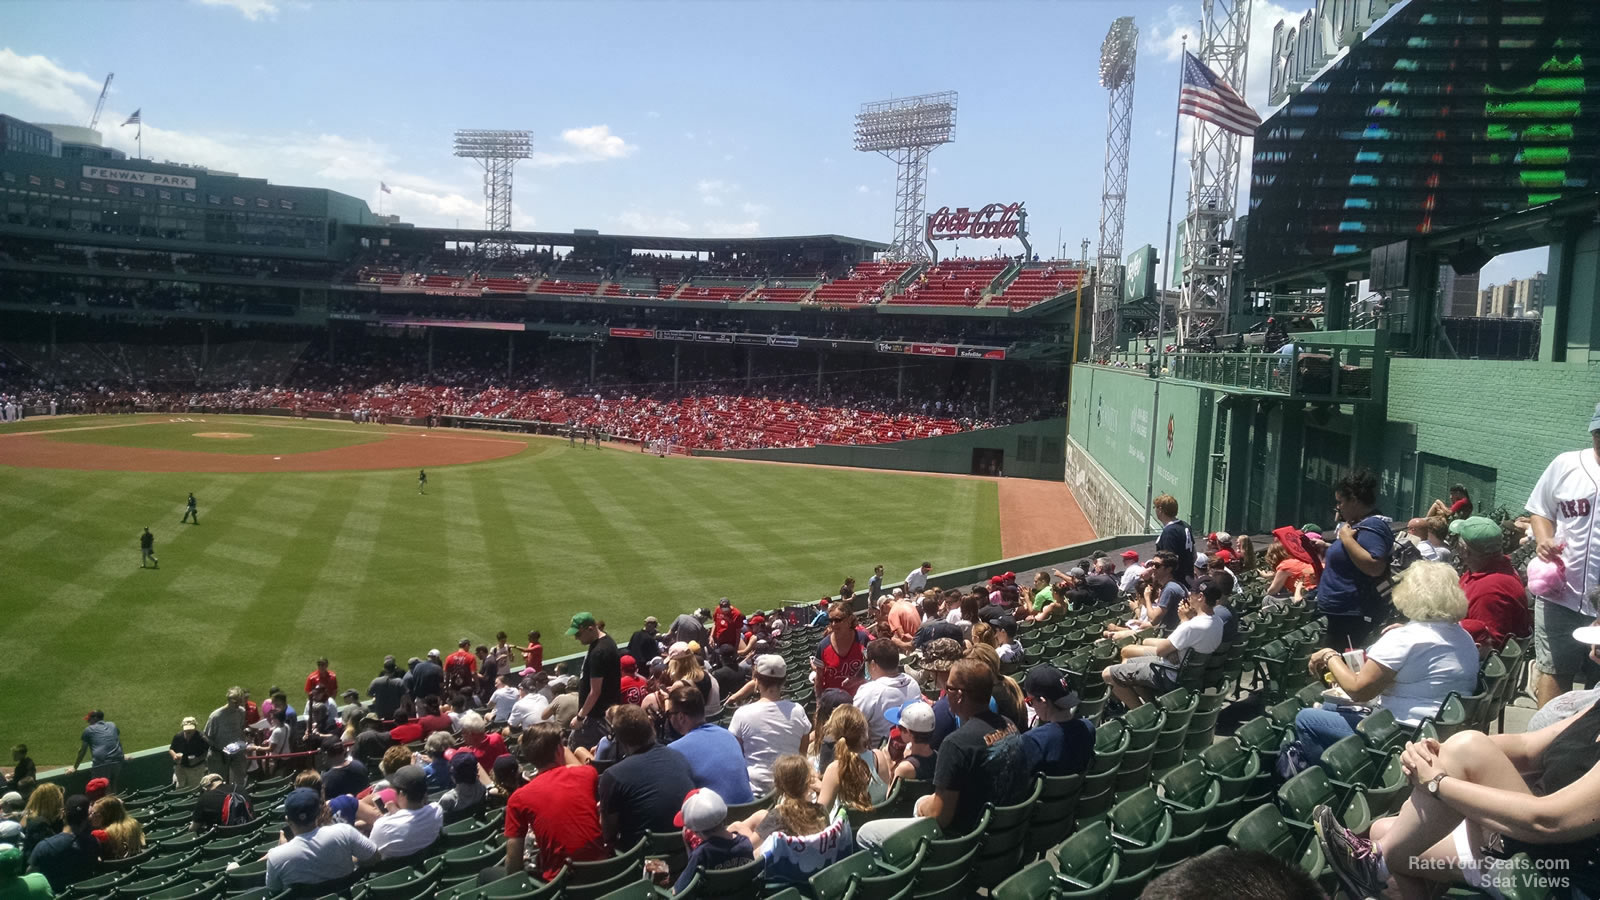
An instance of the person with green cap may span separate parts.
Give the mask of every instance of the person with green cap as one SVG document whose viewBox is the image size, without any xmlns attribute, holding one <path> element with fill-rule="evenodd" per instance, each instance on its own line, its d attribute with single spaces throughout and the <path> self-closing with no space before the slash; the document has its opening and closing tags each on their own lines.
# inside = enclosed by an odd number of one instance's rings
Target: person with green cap
<svg viewBox="0 0 1600 900">
<path fill-rule="evenodd" d="M 13 843 L 0 843 L 0 897 L 18 900 L 47 900 L 55 895 L 45 875 L 37 872 L 25 874 L 26 860 L 20 847 Z"/>
<path fill-rule="evenodd" d="M 581 612 L 573 616 L 566 634 L 587 647 L 578 686 L 579 712 L 569 725 L 573 730 L 571 747 L 581 746 L 592 749 L 603 734 L 606 710 L 621 701 L 621 670 L 620 653 L 614 639 L 605 633 L 593 613 Z"/>
<path fill-rule="evenodd" d="M 1532 632 L 1533 625 L 1527 588 L 1504 550 L 1504 535 L 1500 525 L 1487 517 L 1474 516 L 1452 522 L 1448 531 L 1460 541 L 1460 557 L 1466 568 L 1460 579 L 1460 585 L 1468 600 L 1468 612 L 1461 624 L 1473 637 L 1482 655 L 1501 649 L 1510 636 L 1525 637 Z"/>
</svg>

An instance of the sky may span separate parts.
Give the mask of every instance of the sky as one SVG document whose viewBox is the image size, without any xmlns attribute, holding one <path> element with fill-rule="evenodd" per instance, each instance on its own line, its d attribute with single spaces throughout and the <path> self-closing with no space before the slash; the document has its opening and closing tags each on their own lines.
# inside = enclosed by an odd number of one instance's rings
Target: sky
<svg viewBox="0 0 1600 900">
<path fill-rule="evenodd" d="M 417 225 L 482 227 L 482 169 L 452 155 L 452 133 L 459 128 L 527 129 L 533 132 L 534 154 L 515 169 L 514 228 L 730 237 L 834 233 L 885 241 L 892 238 L 895 166 L 882 156 L 852 150 L 853 118 L 862 102 L 948 90 L 960 92 L 956 139 L 931 154 L 927 209 L 1025 201 L 1035 252 L 1076 258 L 1086 237 L 1095 255 L 1105 151 L 1106 93 L 1098 84 L 1099 49 L 1113 18 L 1133 14 L 1140 29 L 1124 254 L 1143 244 L 1163 245 L 1180 39 L 1198 30 L 1200 0 L 974 2 L 717 0 L 632 2 L 365 0 L 6 0 L 0 4 L 0 111 L 31 121 L 87 125 L 107 72 L 116 72 L 99 126 L 109 144 L 134 154 L 136 127 L 119 125 L 139 109 L 146 158 L 198 164 L 285 184 L 338 189 Z M 1247 98 L 1264 117 L 1272 27 L 1305 8 L 1251 0 L 1253 5 Z M 1498 258 L 1482 272 L 1485 285 L 1545 268 L 1542 250 Z M 1188 169 L 1181 156 L 1174 216 L 1181 219 Z"/>
</svg>

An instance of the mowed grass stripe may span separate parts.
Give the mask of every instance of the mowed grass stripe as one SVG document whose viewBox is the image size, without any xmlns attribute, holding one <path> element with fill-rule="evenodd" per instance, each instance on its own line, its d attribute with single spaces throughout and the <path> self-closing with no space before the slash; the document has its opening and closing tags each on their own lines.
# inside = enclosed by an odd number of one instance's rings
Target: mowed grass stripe
<svg viewBox="0 0 1600 900">
<path fill-rule="evenodd" d="M 589 608 L 624 639 L 647 613 L 667 617 L 727 594 L 748 609 L 812 600 L 850 573 L 863 581 L 881 561 L 895 578 L 926 557 L 943 570 L 998 557 L 997 504 L 993 484 L 963 480 L 648 456 L 628 451 L 570 449 L 555 440 L 530 439 L 527 451 L 509 459 L 430 470 L 429 495 L 416 495 L 416 470 L 255 474 L 122 473 L 0 469 L 18 488 L 0 497 L 0 550 L 15 541 L 7 583 L 18 599 L 0 623 L 9 650 L 7 690 L 0 691 L 0 743 L 27 741 L 43 763 L 71 762 L 84 708 L 102 706 L 121 727 L 129 750 L 166 743 L 182 715 L 203 716 L 218 705 L 228 686 L 242 683 L 259 699 L 276 683 L 296 698 L 316 656 L 329 655 L 345 686 L 363 690 L 387 652 L 405 658 L 436 646 L 448 652 L 457 636 L 488 643 L 496 630 L 541 630 L 550 656 L 582 649 L 563 634 L 570 613 Z M 148 523 L 157 535 L 161 572 L 139 572 L 137 534 Z M 188 489 L 199 496 L 202 526 L 179 526 Z M 97 666 L 60 663 L 92 653 L 117 659 L 114 679 Z M 255 419 L 208 423 L 218 430 L 249 431 Z M 382 432 L 339 423 L 295 423 L 296 427 Z M 291 430 L 256 426 L 259 435 Z"/>
</svg>

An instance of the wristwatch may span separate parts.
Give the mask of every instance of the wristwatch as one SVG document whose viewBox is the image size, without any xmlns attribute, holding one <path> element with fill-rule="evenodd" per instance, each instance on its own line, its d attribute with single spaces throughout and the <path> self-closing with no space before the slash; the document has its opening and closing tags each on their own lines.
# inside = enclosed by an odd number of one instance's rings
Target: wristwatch
<svg viewBox="0 0 1600 900">
<path fill-rule="evenodd" d="M 1447 777 L 1447 773 L 1442 772 L 1435 775 L 1427 784 L 1427 789 L 1430 794 L 1437 795 L 1441 781 Z"/>
</svg>

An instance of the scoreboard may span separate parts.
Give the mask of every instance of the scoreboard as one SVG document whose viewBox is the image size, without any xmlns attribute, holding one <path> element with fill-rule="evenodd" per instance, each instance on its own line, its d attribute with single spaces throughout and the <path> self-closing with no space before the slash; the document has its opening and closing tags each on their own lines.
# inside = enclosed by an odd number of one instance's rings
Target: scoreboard
<svg viewBox="0 0 1600 900">
<path fill-rule="evenodd" d="M 1254 141 L 1246 257 L 1247 274 L 1254 279 L 1343 256 L 1359 260 L 1376 247 L 1600 189 L 1600 3 L 1575 0 L 1411 0 L 1261 124 Z"/>
</svg>

